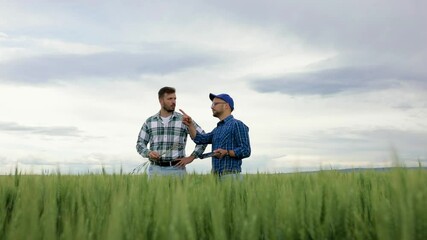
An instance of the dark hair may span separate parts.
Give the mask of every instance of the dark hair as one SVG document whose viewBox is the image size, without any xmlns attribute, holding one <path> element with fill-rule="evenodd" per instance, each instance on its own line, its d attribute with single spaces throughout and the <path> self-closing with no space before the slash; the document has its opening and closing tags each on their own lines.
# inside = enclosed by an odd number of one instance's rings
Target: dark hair
<svg viewBox="0 0 427 240">
<path fill-rule="evenodd" d="M 158 95 L 159 99 L 163 97 L 163 95 L 167 93 L 168 94 L 176 93 L 175 92 L 175 88 L 171 87 L 164 87 L 160 89 L 158 93 Z"/>
</svg>

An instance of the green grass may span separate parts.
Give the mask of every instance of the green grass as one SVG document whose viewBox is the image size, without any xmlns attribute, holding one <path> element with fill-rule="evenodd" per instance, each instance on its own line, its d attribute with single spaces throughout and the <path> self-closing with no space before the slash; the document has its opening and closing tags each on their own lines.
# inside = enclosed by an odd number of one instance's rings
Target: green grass
<svg viewBox="0 0 427 240">
<path fill-rule="evenodd" d="M 18 175 L 0 176 L 0 239 L 222 239 L 427 239 L 427 171 L 398 169 L 382 172 L 369 171 L 344 173 L 337 171 L 324 171 L 316 173 L 278 174 L 264 174 L 244 175 L 244 181 L 218 181 L 214 176 L 191 174 L 182 179 L 164 177 L 148 180 L 146 175 L 95 175 Z"/>
</svg>

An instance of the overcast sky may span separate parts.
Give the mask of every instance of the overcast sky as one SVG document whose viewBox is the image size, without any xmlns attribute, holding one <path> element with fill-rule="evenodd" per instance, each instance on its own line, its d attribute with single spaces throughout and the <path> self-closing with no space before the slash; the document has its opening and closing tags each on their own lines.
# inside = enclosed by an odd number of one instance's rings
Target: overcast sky
<svg viewBox="0 0 427 240">
<path fill-rule="evenodd" d="M 0 1 L 0 173 L 9 174 L 17 167 L 24 172 L 33 173 L 60 171 L 64 173 L 83 173 L 100 171 L 103 166 L 108 172 L 130 171 L 145 161 L 135 150 L 137 136 L 144 121 L 160 109 L 156 93 L 163 85 L 177 88 L 177 109 L 182 108 L 206 131 L 211 131 L 219 120 L 213 117 L 210 107 L 209 93 L 229 93 L 235 100 L 234 117 L 249 125 L 252 156 L 243 161 L 243 172 L 286 172 L 357 167 L 389 167 L 397 161 L 406 166 L 427 165 L 427 34 L 425 30 L 427 2 L 422 0 L 384 0 L 316 1 L 312 0 L 242 1 L 30 1 Z M 189 172 L 207 173 L 211 166 L 210 159 L 198 159 L 186 167 Z M 186 151 L 190 154 L 195 145 L 190 140 Z"/>
</svg>

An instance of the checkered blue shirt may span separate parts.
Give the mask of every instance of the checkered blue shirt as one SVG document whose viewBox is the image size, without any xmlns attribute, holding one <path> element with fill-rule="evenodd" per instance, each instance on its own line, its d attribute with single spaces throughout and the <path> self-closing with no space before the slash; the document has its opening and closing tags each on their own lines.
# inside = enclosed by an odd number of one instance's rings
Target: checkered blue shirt
<svg viewBox="0 0 427 240">
<path fill-rule="evenodd" d="M 212 172 L 220 174 L 226 172 L 241 172 L 242 159 L 250 156 L 251 152 L 249 137 L 249 128 L 244 123 L 230 115 L 223 120 L 217 123 L 217 126 L 212 132 L 204 134 L 198 132 L 193 140 L 197 144 L 212 144 L 212 150 L 220 149 L 233 150 L 235 154 L 235 157 L 226 156 L 221 159 L 212 156 Z"/>
<path fill-rule="evenodd" d="M 186 157 L 185 148 L 189 131 L 187 126 L 182 123 L 183 114 L 176 112 L 173 113 L 168 123 L 165 126 L 159 112 L 146 120 L 142 126 L 138 136 L 136 147 L 137 151 L 142 157 L 147 158 L 150 151 L 155 151 L 161 154 L 161 161 L 171 161 L 176 160 L 176 158 Z M 194 150 L 191 155 L 198 156 L 204 152 L 206 145 L 196 145 Z M 197 132 L 204 133 L 201 127 L 195 123 Z"/>
</svg>

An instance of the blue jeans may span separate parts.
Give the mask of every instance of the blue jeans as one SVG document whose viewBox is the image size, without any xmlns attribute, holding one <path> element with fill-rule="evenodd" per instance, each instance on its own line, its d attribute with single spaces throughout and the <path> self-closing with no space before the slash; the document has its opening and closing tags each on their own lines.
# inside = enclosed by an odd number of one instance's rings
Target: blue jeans
<svg viewBox="0 0 427 240">
<path fill-rule="evenodd" d="M 148 178 L 150 178 L 154 176 L 171 176 L 184 177 L 186 174 L 186 169 L 185 167 L 167 166 L 159 166 L 151 164 L 148 166 L 147 171 Z"/>
</svg>

